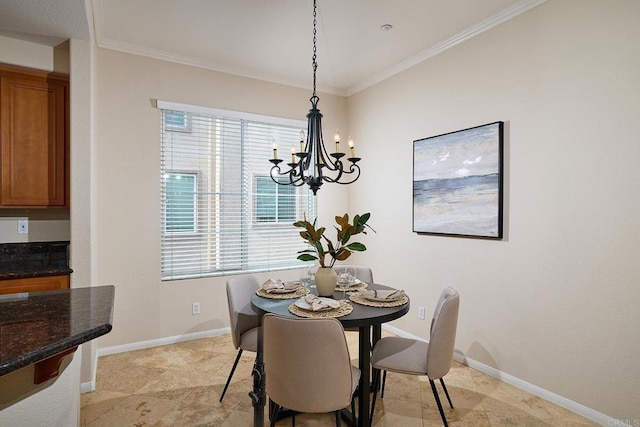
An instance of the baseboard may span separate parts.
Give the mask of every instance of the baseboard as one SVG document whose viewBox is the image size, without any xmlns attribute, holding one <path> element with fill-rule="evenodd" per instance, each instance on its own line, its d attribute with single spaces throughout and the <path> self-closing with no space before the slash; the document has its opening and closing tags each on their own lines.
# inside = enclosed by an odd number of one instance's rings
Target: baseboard
<svg viewBox="0 0 640 427">
<path fill-rule="evenodd" d="M 622 427 L 631 425 L 626 422 L 627 421 L 615 419 L 571 400 L 506 373 L 470 358 L 459 352 L 454 352 L 454 360 L 466 365 L 485 374 L 532 394 L 566 409 L 604 426 L 617 426 Z M 422 338 L 408 333 L 398 328 L 388 325 L 382 325 L 384 329 L 398 336 L 419 340 L 426 341 Z"/>
<path fill-rule="evenodd" d="M 94 391 L 96 386 L 95 381 L 91 381 L 89 382 L 80 384 L 80 393 L 82 394 Z"/>
</svg>

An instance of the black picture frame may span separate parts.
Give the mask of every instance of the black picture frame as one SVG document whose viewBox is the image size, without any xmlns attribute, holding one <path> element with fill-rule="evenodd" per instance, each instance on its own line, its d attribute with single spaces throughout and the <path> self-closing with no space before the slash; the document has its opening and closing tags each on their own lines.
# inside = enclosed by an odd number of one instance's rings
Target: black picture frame
<svg viewBox="0 0 640 427">
<path fill-rule="evenodd" d="M 503 239 L 503 168 L 504 122 L 499 121 L 435 136 L 415 140 L 413 148 L 413 231 L 420 234 L 427 234 L 494 239 Z"/>
</svg>

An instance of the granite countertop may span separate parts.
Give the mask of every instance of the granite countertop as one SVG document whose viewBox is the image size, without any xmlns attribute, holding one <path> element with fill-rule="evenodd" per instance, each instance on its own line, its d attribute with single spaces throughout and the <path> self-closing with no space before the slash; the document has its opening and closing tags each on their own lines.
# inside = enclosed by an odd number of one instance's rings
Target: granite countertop
<svg viewBox="0 0 640 427">
<path fill-rule="evenodd" d="M 110 332 L 112 328 L 113 307 L 115 290 L 114 286 L 101 286 L 51 291 L 0 295 L 0 376 L 41 361 Z"/>
<path fill-rule="evenodd" d="M 28 269 L 22 269 L 18 271 L 0 272 L 0 280 L 20 279 L 25 278 L 40 277 L 51 276 L 66 275 L 70 274 L 74 271 L 69 268 L 48 268 L 44 269 L 39 267 Z"/>
<path fill-rule="evenodd" d="M 37 242 L 0 244 L 0 280 L 26 278 L 59 275 L 67 275 L 73 273 L 69 266 L 69 241 L 56 241 L 54 242 Z"/>
</svg>

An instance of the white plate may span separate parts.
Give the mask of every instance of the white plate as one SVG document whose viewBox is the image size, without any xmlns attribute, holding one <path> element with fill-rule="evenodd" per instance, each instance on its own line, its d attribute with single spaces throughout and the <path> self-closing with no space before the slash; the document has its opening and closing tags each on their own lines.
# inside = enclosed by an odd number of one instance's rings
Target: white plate
<svg viewBox="0 0 640 427">
<path fill-rule="evenodd" d="M 293 304 L 297 307 L 304 310 L 310 311 L 314 311 L 311 306 L 305 299 L 304 297 L 299 299 Z M 330 298 L 320 297 L 319 298 L 320 300 L 326 302 L 334 302 L 336 301 Z M 327 311 L 332 310 L 338 308 L 338 307 L 335 308 L 330 306 L 329 307 L 321 309 L 322 310 L 316 310 L 316 312 L 319 311 Z"/>
</svg>

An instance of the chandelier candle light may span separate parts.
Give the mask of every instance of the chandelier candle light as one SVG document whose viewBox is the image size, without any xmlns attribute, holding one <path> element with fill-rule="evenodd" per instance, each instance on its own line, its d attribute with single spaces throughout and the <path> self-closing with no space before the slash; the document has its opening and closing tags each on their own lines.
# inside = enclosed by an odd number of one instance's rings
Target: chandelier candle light
<svg viewBox="0 0 640 427">
<path fill-rule="evenodd" d="M 336 143 L 335 152 L 329 154 L 324 146 L 321 121 L 323 116 L 317 106 L 319 99 L 316 93 L 316 73 L 317 69 L 316 40 L 317 10 L 316 0 L 313 2 L 313 54 L 312 58 L 313 78 L 313 93 L 310 99 L 312 107 L 307 115 L 308 123 L 306 138 L 304 131 L 300 131 L 300 146 L 298 152 L 293 144 L 291 148 L 291 162 L 287 163 L 289 170 L 283 171 L 279 165 L 283 160 L 278 158 L 277 147 L 277 142 L 272 139 L 273 158 L 269 160 L 273 165 L 271 169 L 271 179 L 278 184 L 298 186 L 308 184 L 314 195 L 324 182 L 343 184 L 349 184 L 355 182 L 360 177 L 360 168 L 357 162 L 361 159 L 355 155 L 355 148 L 352 138 L 348 138 L 349 156 L 345 159 L 351 162 L 345 165 L 342 159 L 345 155 L 340 148 L 340 135 L 337 130 L 334 137 Z M 282 176 L 285 179 L 277 179 Z"/>
</svg>

